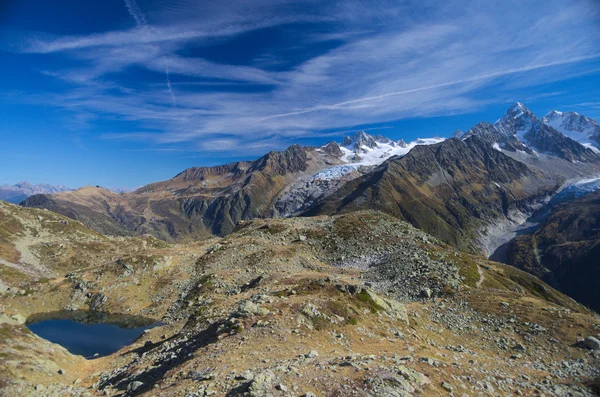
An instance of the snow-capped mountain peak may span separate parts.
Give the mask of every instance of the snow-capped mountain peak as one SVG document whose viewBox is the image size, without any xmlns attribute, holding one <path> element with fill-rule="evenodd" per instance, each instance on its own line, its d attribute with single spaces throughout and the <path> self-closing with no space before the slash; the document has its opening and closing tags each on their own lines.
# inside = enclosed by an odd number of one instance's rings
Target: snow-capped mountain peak
<svg viewBox="0 0 600 397">
<path fill-rule="evenodd" d="M 358 166 L 365 165 L 376 165 L 380 164 L 387 159 L 393 156 L 404 155 L 415 146 L 420 145 L 437 143 L 444 140 L 440 138 L 420 139 L 407 144 L 403 139 L 396 141 L 389 138 L 379 135 L 375 137 L 363 131 L 359 131 L 351 137 L 345 137 L 339 148 L 343 154 L 340 158 L 347 163 Z M 331 143 L 322 147 L 322 150 L 331 150 Z"/>
<path fill-rule="evenodd" d="M 515 102 L 508 110 L 494 125 L 497 130 L 507 135 L 514 135 L 523 142 L 525 142 L 525 134 L 531 130 L 534 124 L 538 121 L 534 114 L 521 102 Z"/>
<path fill-rule="evenodd" d="M 372 135 L 368 134 L 364 131 L 357 131 L 354 136 L 350 137 L 346 137 L 342 143 L 342 146 L 347 148 L 350 150 L 359 151 L 365 148 L 373 149 L 378 146 L 377 141 Z"/>
<path fill-rule="evenodd" d="M 465 137 L 465 133 L 459 129 L 457 129 L 453 132 L 452 137 L 454 138 L 456 138 L 461 139 L 464 135 Z"/>
<path fill-rule="evenodd" d="M 469 130 L 461 139 L 466 139 L 470 136 L 478 135 L 495 147 L 513 152 L 521 151 L 531 154 L 535 152 L 548 154 L 560 157 L 572 162 L 577 161 L 598 161 L 597 156 L 587 149 L 597 149 L 592 147 L 594 139 L 588 136 L 598 136 L 597 142 L 600 142 L 600 133 L 596 135 L 591 132 L 594 121 L 573 113 L 565 113 L 558 111 L 552 111 L 540 121 L 523 103 L 517 102 L 510 107 L 505 114 L 492 125 L 485 123 L 481 123 Z M 586 131 L 587 135 L 576 131 Z"/>
<path fill-rule="evenodd" d="M 594 120 L 576 112 L 563 112 L 552 110 L 542 119 L 543 123 L 553 128 L 561 133 L 585 146 L 600 152 L 600 124 Z"/>
</svg>

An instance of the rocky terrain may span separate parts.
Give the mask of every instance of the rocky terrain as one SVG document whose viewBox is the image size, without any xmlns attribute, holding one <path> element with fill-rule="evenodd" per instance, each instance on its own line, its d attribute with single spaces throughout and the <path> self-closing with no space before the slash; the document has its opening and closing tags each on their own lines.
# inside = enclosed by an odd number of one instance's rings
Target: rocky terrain
<svg viewBox="0 0 600 397">
<path fill-rule="evenodd" d="M 281 219 L 258 219 L 242 222 L 227 236 L 184 245 L 170 244 L 148 237 L 106 237 L 60 215 L 45 211 L 2 204 L 3 240 L 2 260 L 21 273 L 10 279 L 9 272 L 0 275 L 9 287 L 0 298 L 0 388 L 3 395 L 36 396 L 88 395 L 207 396 L 279 396 L 552 395 L 590 396 L 597 392 L 600 373 L 600 317 L 529 274 L 456 249 L 394 217 L 373 211 L 357 211 L 344 215 Z M 32 334 L 23 324 L 30 315 L 72 308 L 93 308 L 109 313 L 141 314 L 165 323 L 148 331 L 131 345 L 110 356 L 86 360 Z M 24 273 L 37 266 L 36 272 Z"/>
<path fill-rule="evenodd" d="M 600 274 L 600 262 L 598 258 L 600 254 L 600 191 L 596 191 L 575 199 L 567 201 L 553 209 L 551 213 L 538 229 L 530 234 L 517 237 L 509 244 L 507 263 L 532 273 L 568 295 L 596 310 L 600 311 L 600 292 L 597 287 Z"/>
<path fill-rule="evenodd" d="M 589 124 L 538 119 L 519 102 L 494 124 L 481 123 L 451 139 L 427 139 L 406 143 L 360 132 L 342 142 L 316 147 L 293 146 L 251 161 L 187 169 L 171 179 L 119 194 L 97 187 L 31 196 L 18 206 L 0 202 L 0 358 L 0 388 L 8 395 L 288 396 L 537 395 L 589 396 L 599 393 L 600 317 L 572 297 L 595 309 L 596 203 L 591 195 L 559 208 L 534 234 L 515 239 L 510 250 L 512 267 L 485 258 L 515 235 L 514 230 L 552 199 L 569 193 L 569 187 L 600 174 L 600 158 L 595 148 L 567 132 Z M 146 331 L 136 342 L 107 357 L 84 359 L 31 333 L 25 323 L 58 311 L 83 309 L 110 314 L 140 315 L 162 324 Z"/>
</svg>

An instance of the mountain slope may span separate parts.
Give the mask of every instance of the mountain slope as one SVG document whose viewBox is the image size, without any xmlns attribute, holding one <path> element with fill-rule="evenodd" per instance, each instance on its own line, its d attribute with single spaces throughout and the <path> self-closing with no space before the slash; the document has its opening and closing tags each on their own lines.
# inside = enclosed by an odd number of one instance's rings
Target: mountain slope
<svg viewBox="0 0 600 397">
<path fill-rule="evenodd" d="M 75 270 L 67 278 L 60 276 L 28 289 L 29 294 L 4 294 L 0 302 L 0 394 L 24 396 L 57 395 L 105 395 L 150 396 L 161 395 L 219 396 L 356 395 L 365 397 L 457 394 L 482 395 L 592 395 L 588 384 L 600 376 L 598 352 L 577 347 L 578 339 L 599 334 L 600 317 L 523 271 L 459 251 L 393 217 L 369 210 L 332 217 L 280 219 L 258 219 L 243 223 L 227 237 L 196 245 L 183 244 L 116 253 L 111 261 L 100 260 L 93 266 Z M 18 320 L 40 312 L 52 317 L 52 311 L 69 306 L 82 291 L 103 294 L 102 310 L 109 313 L 127 313 L 160 319 L 162 324 L 110 356 L 86 360 L 31 334 Z"/>
<path fill-rule="evenodd" d="M 101 188 L 86 188 L 67 193 L 32 196 L 23 202 L 23 206 L 46 208 L 82 221 L 100 232 L 118 235 L 138 235 L 148 233 L 168 240 L 223 235 L 231 232 L 240 220 L 273 215 L 273 201 L 284 187 L 301 177 L 341 163 L 341 159 L 314 148 L 295 145 L 282 152 L 272 152 L 253 162 L 239 162 L 222 166 L 194 168 L 187 169 L 170 180 L 150 184 L 130 193 L 116 194 Z"/>
<path fill-rule="evenodd" d="M 509 245 L 508 263 L 514 266 L 529 272 L 544 280 L 566 294 L 600 312 L 600 291 L 597 286 L 600 278 L 600 243 L 600 191 L 596 191 L 558 206 L 533 234 L 516 237 Z"/>
<path fill-rule="evenodd" d="M 390 159 L 370 173 L 347 183 L 336 192 L 303 214 L 305 215 L 344 213 L 364 208 L 377 209 L 406 220 L 415 226 L 461 248 L 478 249 L 476 239 L 479 235 L 479 229 L 489 222 L 500 217 L 511 217 L 511 211 L 523 210 L 540 198 L 551 194 L 558 188 L 559 180 L 531 170 L 525 165 L 512 159 L 498 151 L 476 135 L 463 141 L 454 138 L 435 145 L 416 147 L 403 157 Z"/>
</svg>

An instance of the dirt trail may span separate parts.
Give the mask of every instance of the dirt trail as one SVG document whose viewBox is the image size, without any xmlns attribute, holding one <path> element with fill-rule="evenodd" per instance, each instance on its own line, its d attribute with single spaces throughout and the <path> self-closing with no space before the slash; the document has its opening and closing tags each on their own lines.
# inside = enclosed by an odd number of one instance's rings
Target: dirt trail
<svg viewBox="0 0 600 397">
<path fill-rule="evenodd" d="M 477 281 L 476 286 L 478 288 L 480 288 L 482 284 L 485 279 L 484 273 L 482 269 L 481 270 L 481 266 L 477 265 L 478 272 L 480 276 L 480 279 Z"/>
</svg>

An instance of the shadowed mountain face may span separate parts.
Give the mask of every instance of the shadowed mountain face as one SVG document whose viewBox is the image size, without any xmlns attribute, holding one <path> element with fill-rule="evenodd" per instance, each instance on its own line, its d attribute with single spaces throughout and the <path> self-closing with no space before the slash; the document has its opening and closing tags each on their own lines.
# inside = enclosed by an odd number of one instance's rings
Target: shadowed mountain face
<svg viewBox="0 0 600 397">
<path fill-rule="evenodd" d="M 600 275 L 600 190 L 571 201 L 559 205 L 535 232 L 530 235 L 520 236 L 511 242 L 509 248 L 508 263 L 535 275 L 568 295 L 600 312 L 600 290 L 598 286 Z"/>
<path fill-rule="evenodd" d="M 462 248 L 474 248 L 478 228 L 493 219 L 505 216 L 512 210 L 526 209 L 531 203 L 555 191 L 558 187 L 558 180 L 530 170 L 527 166 L 494 149 L 477 135 L 464 140 L 451 139 L 435 145 L 416 147 L 404 157 L 389 160 L 369 174 L 349 182 L 335 193 L 308 211 L 303 215 L 329 214 L 349 212 L 364 208 L 377 209 L 401 218 L 447 242 Z"/>
<path fill-rule="evenodd" d="M 46 208 L 81 221 L 101 232 L 116 235 L 151 234 L 168 240 L 192 237 L 207 237 L 213 235 L 224 235 L 232 231 L 238 221 L 259 217 L 268 217 L 272 215 L 274 199 L 283 188 L 301 176 L 308 175 L 341 162 L 336 156 L 314 149 L 295 145 L 282 152 L 272 152 L 253 162 L 238 162 L 222 166 L 194 168 L 187 169 L 170 180 L 154 183 L 143 187 L 132 193 L 117 194 L 101 188 L 85 188 L 72 192 L 53 195 L 35 195 L 22 202 L 24 206 Z"/>
</svg>

